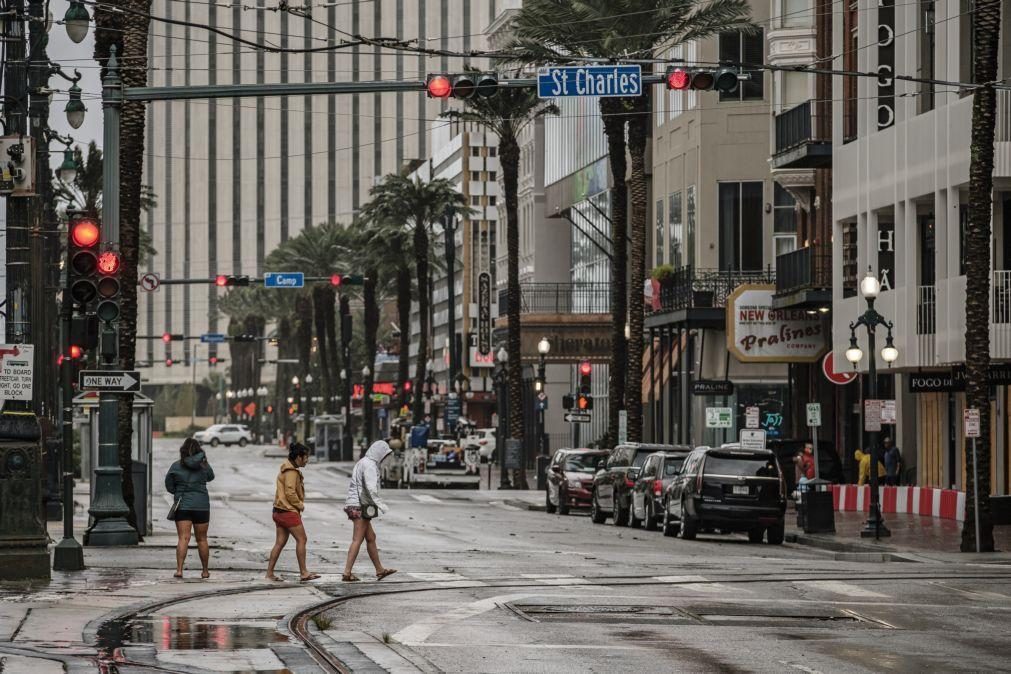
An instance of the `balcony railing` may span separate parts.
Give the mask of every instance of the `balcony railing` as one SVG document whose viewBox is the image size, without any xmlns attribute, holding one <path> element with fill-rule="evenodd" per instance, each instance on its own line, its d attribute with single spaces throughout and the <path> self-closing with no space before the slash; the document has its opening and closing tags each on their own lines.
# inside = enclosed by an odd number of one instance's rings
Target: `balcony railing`
<svg viewBox="0 0 1011 674">
<path fill-rule="evenodd" d="M 521 313 L 547 313 L 552 314 L 575 313 L 608 313 L 610 309 L 610 301 L 611 284 L 606 282 L 576 282 L 572 283 L 520 283 Z M 499 313 L 504 315 L 508 306 L 508 290 L 501 290 L 499 296 Z"/>
<path fill-rule="evenodd" d="M 936 335 L 937 321 L 936 290 L 935 286 L 918 286 L 917 291 L 917 343 L 919 351 L 919 362 L 921 366 L 934 364 L 936 359 L 937 340 Z"/>
<path fill-rule="evenodd" d="M 785 294 L 808 289 L 826 289 L 831 288 L 832 281 L 831 274 L 831 253 L 820 247 L 805 247 L 776 257 L 776 294 Z"/>
<path fill-rule="evenodd" d="M 741 284 L 770 284 L 775 282 L 775 272 L 770 269 L 750 271 L 701 270 L 687 266 L 676 269 L 673 274 L 660 285 L 660 301 L 661 311 L 670 311 L 697 308 L 724 308 L 728 297 Z"/>
<path fill-rule="evenodd" d="M 775 136 L 776 142 L 773 163 L 774 168 L 819 168 L 831 165 L 831 140 L 828 134 L 828 125 L 820 122 L 815 106 L 811 101 L 807 101 L 775 116 Z"/>
</svg>

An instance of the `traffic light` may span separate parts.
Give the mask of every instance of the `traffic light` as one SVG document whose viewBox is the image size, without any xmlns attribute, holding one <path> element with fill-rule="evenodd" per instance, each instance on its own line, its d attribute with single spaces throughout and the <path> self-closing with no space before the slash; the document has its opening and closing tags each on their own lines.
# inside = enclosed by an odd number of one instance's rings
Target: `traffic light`
<svg viewBox="0 0 1011 674">
<path fill-rule="evenodd" d="M 250 278 L 246 275 L 217 275 L 214 280 L 215 285 L 219 287 L 245 287 L 250 285 Z"/>
<path fill-rule="evenodd" d="M 71 299 L 83 311 L 87 311 L 89 304 L 98 296 L 98 287 L 96 279 L 99 265 L 98 248 L 101 236 L 99 223 L 94 219 L 75 212 L 70 218 L 68 233 L 68 257 L 69 261 L 68 284 Z"/>
<path fill-rule="evenodd" d="M 215 367 L 218 363 L 219 360 L 217 356 L 210 356 L 208 359 L 208 363 L 210 367 Z"/>
<path fill-rule="evenodd" d="M 333 274 L 330 278 L 330 284 L 335 287 L 346 286 L 357 286 L 364 285 L 365 277 L 361 275 L 343 274 Z"/>
<path fill-rule="evenodd" d="M 589 395 L 591 392 L 592 364 L 589 360 L 585 360 L 580 363 L 579 368 L 580 381 L 579 392 L 581 394 Z"/>
<path fill-rule="evenodd" d="M 565 394 L 562 401 L 563 409 L 570 410 L 575 407 L 575 396 L 571 394 Z"/>
<path fill-rule="evenodd" d="M 98 318 L 93 314 L 72 316 L 70 328 L 70 340 L 71 344 L 79 345 L 83 350 L 91 350 L 98 346 L 99 336 L 99 331 Z"/>
<path fill-rule="evenodd" d="M 97 262 L 97 267 L 99 278 L 97 285 L 97 291 L 99 302 L 96 311 L 98 318 L 108 324 L 117 320 L 121 314 L 119 305 L 121 260 L 119 252 L 112 250 L 105 250 L 98 255 Z"/>
<path fill-rule="evenodd" d="M 235 335 L 230 338 L 232 342 L 246 343 L 255 342 L 259 339 L 256 335 L 250 334 L 238 334 L 240 335 Z"/>
<path fill-rule="evenodd" d="M 593 410 L 593 400 L 591 396 L 587 394 L 581 393 L 576 397 L 576 409 L 583 411 Z"/>
<path fill-rule="evenodd" d="M 346 347 L 352 342 L 352 317 L 350 311 L 350 302 L 347 295 L 341 295 L 339 306 L 339 311 L 341 319 L 340 327 L 342 344 Z"/>
<path fill-rule="evenodd" d="M 165 332 L 162 334 L 161 339 L 163 342 L 167 344 L 174 341 L 184 341 L 185 337 L 183 334 Z"/>
<path fill-rule="evenodd" d="M 172 367 L 173 363 L 173 359 L 170 357 L 166 357 L 164 363 L 166 367 Z"/>
<path fill-rule="evenodd" d="M 474 96 L 489 97 L 496 93 L 499 85 L 498 78 L 495 73 L 470 72 L 457 74 L 429 74 L 426 80 L 426 89 L 428 97 L 444 99 L 450 98 L 465 99 L 473 98 Z"/>
<path fill-rule="evenodd" d="M 84 351 L 81 346 L 75 344 L 71 344 L 68 350 L 67 356 L 72 360 L 76 360 L 80 359 L 83 355 Z"/>
<path fill-rule="evenodd" d="M 681 67 L 669 67 L 666 72 L 666 83 L 667 89 L 680 91 L 687 90 L 716 90 L 721 92 L 730 93 L 737 90 L 739 83 L 739 76 L 736 70 L 729 68 L 722 68 L 714 70 L 700 69 L 688 69 Z"/>
</svg>

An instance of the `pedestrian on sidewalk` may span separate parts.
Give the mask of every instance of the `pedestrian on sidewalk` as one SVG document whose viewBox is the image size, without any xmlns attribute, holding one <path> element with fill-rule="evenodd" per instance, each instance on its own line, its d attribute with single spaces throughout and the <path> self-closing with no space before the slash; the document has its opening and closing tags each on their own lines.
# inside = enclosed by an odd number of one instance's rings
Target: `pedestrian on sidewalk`
<svg viewBox="0 0 1011 674">
<path fill-rule="evenodd" d="M 180 448 L 180 459 L 172 464 L 165 476 L 165 488 L 175 498 L 168 518 L 175 521 L 178 539 L 176 550 L 177 569 L 173 577 L 183 579 L 183 569 L 188 550 L 191 534 L 195 534 L 202 571 L 201 578 L 209 578 L 209 544 L 207 538 L 210 506 L 207 485 L 215 476 L 198 441 L 188 437 Z"/>
<path fill-rule="evenodd" d="M 282 463 L 276 480 L 273 510 L 273 519 L 276 531 L 276 540 L 269 557 L 269 562 L 265 577 L 269 580 L 278 581 L 283 580 L 275 575 L 274 570 L 279 557 L 290 537 L 294 537 L 296 544 L 296 557 L 299 568 L 301 583 L 317 579 L 319 575 L 308 571 L 306 561 L 306 551 L 307 537 L 301 518 L 305 501 L 304 479 L 300 469 L 308 463 L 310 451 L 305 445 L 296 442 L 289 445 L 288 459 Z"/>
<path fill-rule="evenodd" d="M 798 466 L 801 474 L 797 484 L 804 484 L 816 478 L 815 469 L 815 465 L 813 451 L 813 445 L 810 443 L 805 443 L 802 452 L 799 456 Z"/>
<path fill-rule="evenodd" d="M 367 553 L 375 568 L 378 581 L 396 572 L 396 569 L 384 568 L 380 560 L 376 540 L 376 536 L 371 520 L 386 512 L 387 508 L 380 498 L 380 464 L 393 453 L 387 441 L 378 440 L 371 445 L 363 458 L 358 461 L 353 470 L 344 510 L 353 525 L 353 539 L 348 551 L 346 566 L 341 579 L 347 583 L 361 580 L 351 572 L 363 541 L 366 543 Z"/>
<path fill-rule="evenodd" d="M 886 484 L 892 486 L 898 486 L 902 467 L 902 457 L 899 448 L 893 444 L 891 437 L 887 436 L 883 439 L 883 444 L 884 450 L 883 455 L 883 459 L 886 471 Z"/>
<path fill-rule="evenodd" d="M 858 461 L 859 471 L 858 485 L 869 484 L 870 474 L 871 456 L 869 452 L 865 454 L 861 449 L 857 449 L 854 454 L 854 458 Z M 886 468 L 879 457 L 878 466 L 878 476 L 879 480 L 886 478 Z"/>
</svg>

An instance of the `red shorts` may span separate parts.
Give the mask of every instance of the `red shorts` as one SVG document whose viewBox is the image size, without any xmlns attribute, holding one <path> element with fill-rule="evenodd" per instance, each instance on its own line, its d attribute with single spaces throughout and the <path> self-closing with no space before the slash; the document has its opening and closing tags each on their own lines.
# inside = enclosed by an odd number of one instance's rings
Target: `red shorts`
<svg viewBox="0 0 1011 674">
<path fill-rule="evenodd" d="M 297 527 L 302 525 L 300 514 L 296 511 L 285 511 L 274 509 L 273 514 L 273 520 L 277 526 L 287 529 Z"/>
</svg>

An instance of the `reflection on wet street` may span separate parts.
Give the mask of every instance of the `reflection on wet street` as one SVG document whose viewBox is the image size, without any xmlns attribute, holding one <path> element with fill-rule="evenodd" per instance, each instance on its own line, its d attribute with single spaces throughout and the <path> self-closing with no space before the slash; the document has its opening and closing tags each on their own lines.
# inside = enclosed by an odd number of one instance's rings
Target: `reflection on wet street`
<svg viewBox="0 0 1011 674">
<path fill-rule="evenodd" d="M 136 619 L 127 624 L 124 633 L 124 645 L 141 644 L 152 644 L 159 650 L 230 650 L 267 647 L 268 643 L 281 643 L 289 641 L 285 636 L 277 632 L 272 622 L 267 621 L 257 625 L 169 616 L 154 616 Z"/>
</svg>

